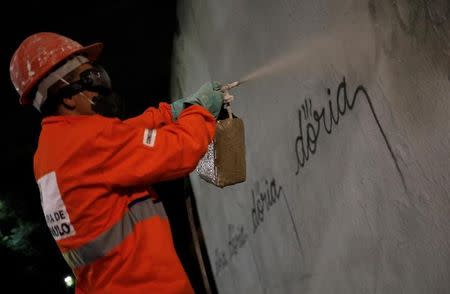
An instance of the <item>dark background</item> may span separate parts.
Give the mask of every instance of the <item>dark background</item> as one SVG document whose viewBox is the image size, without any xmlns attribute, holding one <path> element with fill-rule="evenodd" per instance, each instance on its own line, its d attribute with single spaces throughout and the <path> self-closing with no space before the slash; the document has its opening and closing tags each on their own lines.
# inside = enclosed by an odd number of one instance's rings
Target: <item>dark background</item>
<svg viewBox="0 0 450 294">
<path fill-rule="evenodd" d="M 0 256 L 1 260 L 0 293 L 22 293 L 32 291 L 36 293 L 70 293 L 74 289 L 66 289 L 63 278 L 71 273 L 61 256 L 47 228 L 41 209 L 38 189 L 33 175 L 32 160 L 40 129 L 40 115 L 33 107 L 20 107 L 17 95 L 9 79 L 9 62 L 15 50 L 25 38 L 36 32 L 47 31 L 59 33 L 75 40 L 84 45 L 99 41 L 104 43 L 105 49 L 99 61 L 110 74 L 115 89 L 124 99 L 124 116 L 128 117 L 139 114 L 149 106 L 155 106 L 161 101 L 169 101 L 169 87 L 173 36 L 177 33 L 176 10 L 176 0 L 154 1 L 127 0 L 123 1 L 70 1 L 15 1 L 2 4 L 0 15 L 2 41 L 0 49 L 1 140 L 0 211 Z M 183 263 L 195 287 L 199 291 L 200 276 L 195 262 L 184 205 L 185 182 L 181 180 L 170 184 L 163 184 L 157 187 L 162 196 L 173 194 L 178 196 L 171 196 L 167 207 L 177 247 Z"/>
</svg>

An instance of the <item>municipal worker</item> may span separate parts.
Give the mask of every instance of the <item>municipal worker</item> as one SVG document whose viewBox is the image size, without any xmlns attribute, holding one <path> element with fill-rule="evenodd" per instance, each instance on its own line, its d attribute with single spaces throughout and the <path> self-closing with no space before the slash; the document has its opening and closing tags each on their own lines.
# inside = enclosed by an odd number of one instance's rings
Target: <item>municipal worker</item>
<svg viewBox="0 0 450 294">
<path fill-rule="evenodd" d="M 47 224 L 63 256 L 76 275 L 77 280 L 76 293 L 194 293 L 191 285 L 174 249 L 169 223 L 162 205 L 156 194 L 149 186 L 154 183 L 186 176 L 195 168 L 214 136 L 216 118 L 225 101 L 218 82 L 205 84 L 193 95 L 170 104 L 161 103 L 158 108 L 149 108 L 140 116 L 121 121 L 116 116 L 120 101 L 112 90 L 110 80 L 106 72 L 95 63 L 104 45 L 98 43 L 85 47 L 67 37 L 52 33 L 37 33 L 24 40 L 14 54 L 10 66 L 10 74 L 12 82 L 20 96 L 20 104 L 33 104 L 43 115 L 42 128 L 34 161 L 34 172 L 40 191 L 41 203 Z"/>
</svg>

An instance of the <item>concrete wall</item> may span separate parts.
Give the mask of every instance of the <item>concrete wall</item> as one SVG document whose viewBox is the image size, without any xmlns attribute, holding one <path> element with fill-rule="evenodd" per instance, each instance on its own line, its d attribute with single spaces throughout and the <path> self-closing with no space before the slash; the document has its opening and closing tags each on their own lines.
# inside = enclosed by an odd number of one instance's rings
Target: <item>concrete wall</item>
<svg viewBox="0 0 450 294">
<path fill-rule="evenodd" d="M 190 94 L 206 81 L 217 80 L 230 82 L 242 78 L 250 80 L 235 90 L 234 112 L 245 121 L 248 178 L 245 183 L 221 189 L 206 183 L 195 174 L 191 175 L 201 221 L 219 293 L 450 293 L 450 2 L 446 0 L 382 0 L 246 1 L 194 0 L 180 1 L 178 9 L 180 33 L 175 39 L 172 86 L 174 98 Z"/>
</svg>

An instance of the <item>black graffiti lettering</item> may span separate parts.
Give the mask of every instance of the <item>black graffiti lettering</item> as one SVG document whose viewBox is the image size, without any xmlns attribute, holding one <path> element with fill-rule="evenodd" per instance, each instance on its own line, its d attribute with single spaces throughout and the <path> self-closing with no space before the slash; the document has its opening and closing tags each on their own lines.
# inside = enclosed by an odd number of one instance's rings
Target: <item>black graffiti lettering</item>
<svg viewBox="0 0 450 294">
<path fill-rule="evenodd" d="M 259 225 L 259 219 L 256 212 L 255 205 L 255 194 L 253 190 L 252 191 L 252 204 L 253 202 L 252 211 L 252 215 L 253 227 L 253 231 L 254 233 Z"/>
<path fill-rule="evenodd" d="M 337 105 L 338 111 L 340 115 L 344 115 L 346 112 L 347 105 L 351 110 L 353 108 L 353 104 L 351 105 L 349 105 L 348 100 L 346 87 L 345 78 L 344 78 L 342 83 L 338 86 L 336 103 Z M 342 99 L 339 98 L 343 98 L 343 103 L 340 102 Z M 341 95 L 341 94 L 343 90 L 343 95 Z"/>
<path fill-rule="evenodd" d="M 269 184 L 267 180 L 265 180 L 265 186 L 266 188 L 264 192 L 263 192 L 265 196 L 266 202 L 265 204 L 266 210 L 270 210 L 269 209 L 273 204 L 273 198 L 270 194 L 269 188 Z"/>
<path fill-rule="evenodd" d="M 237 254 L 237 249 L 238 249 L 234 241 L 232 236 L 234 229 L 234 225 L 229 224 L 228 227 L 229 227 L 228 242 L 228 246 L 230 259 L 231 259 L 233 255 Z"/>
<path fill-rule="evenodd" d="M 227 252 L 217 248 L 214 251 L 214 255 L 215 275 L 217 275 L 226 268 L 233 257 L 238 255 L 240 249 L 244 247 L 247 243 L 249 237 L 243 225 L 228 224 L 227 245 L 228 251 L 228 255 L 225 253 Z"/>
<path fill-rule="evenodd" d="M 282 186 L 278 184 L 275 178 L 272 178 L 271 181 L 265 180 L 265 188 L 264 192 L 260 192 L 259 189 L 260 185 L 258 181 L 256 184 L 256 189 L 251 191 L 252 193 L 252 202 L 253 206 L 251 212 L 253 224 L 253 234 L 255 234 L 258 228 L 262 223 L 270 218 L 270 210 L 274 205 L 278 204 L 280 199 L 284 199 L 289 218 L 292 225 L 293 229 L 300 251 L 302 250 L 299 234 L 287 199 Z M 267 213 L 267 215 L 260 218 L 257 215 L 257 210 L 254 204 L 261 199 L 267 199 L 266 203 L 266 209 L 262 208 L 261 213 Z M 246 238 L 240 238 L 240 240 L 246 240 Z M 244 235 L 242 233 L 237 235 Z"/>
<path fill-rule="evenodd" d="M 236 226 L 232 224 L 229 224 L 228 227 L 229 228 L 228 233 L 228 237 L 229 259 L 231 260 L 232 257 L 238 254 L 239 249 L 243 247 L 246 244 L 248 237 L 247 233 L 245 233 L 244 227 L 241 225 L 236 228 Z"/>
<path fill-rule="evenodd" d="M 260 224 L 264 222 L 265 218 L 264 214 L 269 212 L 272 207 L 276 204 L 279 199 L 282 192 L 282 187 L 277 185 L 276 180 L 272 179 L 269 183 L 268 179 L 264 181 L 265 185 L 265 190 L 261 192 L 259 190 L 259 183 L 256 184 L 256 193 L 255 190 L 251 190 L 252 196 L 252 203 L 253 205 L 251 211 L 253 226 L 253 233 L 255 233 Z"/>
<path fill-rule="evenodd" d="M 277 200 L 279 199 L 282 191 L 282 187 L 280 186 L 278 187 L 278 191 L 277 189 L 277 185 L 275 179 L 272 179 L 270 186 L 271 195 Z"/>
<path fill-rule="evenodd" d="M 298 232 L 289 204 L 283 191 L 283 187 L 277 183 L 274 177 L 270 181 L 266 179 L 264 181 L 264 187 L 260 190 L 261 185 L 259 181 L 255 185 L 255 189 L 251 190 L 252 203 L 251 212 L 251 217 L 253 225 L 253 234 L 255 234 L 259 226 L 270 218 L 270 211 L 272 207 L 278 203 L 281 198 L 285 201 L 288 216 L 293 228 L 293 232 L 298 243 L 299 249 L 301 251 L 301 245 Z M 214 248 L 214 271 L 216 276 L 220 274 L 230 263 L 234 257 L 238 255 L 241 248 L 242 248 L 247 244 L 250 237 L 246 231 L 244 225 L 228 224 L 227 241 L 227 250 L 222 250 L 218 248 Z"/>
<path fill-rule="evenodd" d="M 310 98 L 305 100 L 304 104 L 308 106 L 306 108 L 303 104 L 298 111 L 298 118 L 299 134 L 295 139 L 295 149 L 297 164 L 295 174 L 298 175 L 300 171 L 309 159 L 310 154 L 315 155 L 322 126 L 327 134 L 331 134 L 333 130 L 333 125 L 336 126 L 339 124 L 340 118 L 353 109 L 359 97 L 363 97 L 369 106 L 374 119 L 383 138 L 385 144 L 395 165 L 397 171 L 401 179 L 404 188 L 407 190 L 406 182 L 390 143 L 382 127 L 374 108 L 370 97 L 364 86 L 360 85 L 356 88 L 350 101 L 349 98 L 345 76 L 337 88 L 336 95 L 334 100 L 330 99 L 328 102 L 328 110 L 325 106 L 318 110 L 308 110 L 312 115 L 310 119 L 315 122 L 303 122 L 307 118 L 302 115 L 302 109 L 312 109 Z M 304 135 L 306 132 L 306 150 L 305 148 Z M 331 93 L 331 89 L 327 89 L 328 97 Z M 306 130 L 303 129 L 306 123 Z"/>
<path fill-rule="evenodd" d="M 268 211 L 273 204 L 272 198 L 274 198 L 270 195 L 269 186 L 269 181 L 265 180 L 264 183 L 266 187 L 266 188 L 263 193 L 262 191 L 261 194 L 262 195 L 261 199 L 266 200 L 265 206 L 267 211 Z"/>
<path fill-rule="evenodd" d="M 329 104 L 330 121 L 330 123 L 337 125 L 339 123 L 340 115 L 338 111 L 336 114 L 336 116 L 334 113 L 332 103 L 330 99 Z"/>
<path fill-rule="evenodd" d="M 296 137 L 295 148 L 297 160 L 298 165 L 296 174 L 298 174 L 301 166 L 302 168 L 305 164 L 306 160 L 308 160 L 305 150 L 303 139 L 302 115 L 300 110 L 298 111 L 299 123 L 299 127 L 300 135 Z M 301 144 L 301 148 L 299 148 L 299 143 Z M 301 152 L 301 157 L 300 155 Z"/>
<path fill-rule="evenodd" d="M 257 200 L 257 209 L 259 221 L 262 222 L 264 221 L 264 206 L 263 204 L 264 198 L 261 197 L 265 194 L 260 194 L 261 198 Z"/>
<path fill-rule="evenodd" d="M 311 154 L 314 154 L 316 150 L 317 144 L 318 132 L 315 131 L 315 129 L 312 124 L 308 123 L 307 128 L 307 147 L 308 153 L 311 152 Z"/>
<path fill-rule="evenodd" d="M 278 198 L 277 197 L 276 193 L 273 193 L 272 188 L 272 183 L 275 183 L 273 179 L 271 183 L 269 186 L 269 182 L 267 180 L 265 181 L 267 188 L 267 195 L 269 195 L 270 202 L 269 203 L 268 209 L 269 211 L 269 206 L 271 206 L 275 204 Z"/>
<path fill-rule="evenodd" d="M 307 149 L 304 148 L 303 125 L 304 125 L 303 118 L 299 109 L 299 131 L 300 135 L 296 138 L 295 146 L 297 159 L 297 169 L 295 173 L 297 176 L 301 167 L 304 167 L 305 162 L 309 160 L 309 154 L 315 154 L 322 124 L 327 134 L 331 134 L 333 130 L 333 125 L 338 125 L 340 120 L 340 116 L 342 116 L 347 112 L 347 107 L 350 111 L 353 107 L 355 102 L 355 98 L 350 102 L 347 95 L 347 87 L 345 79 L 338 85 L 334 106 L 331 98 L 328 102 L 328 110 L 326 107 L 322 107 L 319 111 L 315 110 L 313 112 L 312 118 L 314 122 L 308 122 L 306 125 L 307 143 Z M 328 87 L 327 91 L 328 97 L 332 93 Z M 304 103 L 310 103 L 310 99 L 306 99 Z M 301 143 L 302 149 L 298 148 Z M 326 124 L 328 120 L 329 124 Z M 315 127 L 313 124 L 315 121 Z"/>
<path fill-rule="evenodd" d="M 214 251 L 214 256 L 215 262 L 214 260 L 215 268 L 215 275 L 217 275 L 228 265 L 228 261 L 225 252 L 216 248 Z"/>
<path fill-rule="evenodd" d="M 314 118 L 318 123 L 321 119 L 322 120 L 325 131 L 329 134 L 332 132 L 332 124 L 333 126 L 331 119 L 330 120 L 330 124 L 328 128 L 326 124 L 325 113 L 325 109 L 323 108 L 320 113 L 320 114 L 316 111 L 314 111 Z M 298 174 L 298 173 L 299 172 L 295 173 Z M 320 126 L 319 127 L 320 129 Z"/>
</svg>

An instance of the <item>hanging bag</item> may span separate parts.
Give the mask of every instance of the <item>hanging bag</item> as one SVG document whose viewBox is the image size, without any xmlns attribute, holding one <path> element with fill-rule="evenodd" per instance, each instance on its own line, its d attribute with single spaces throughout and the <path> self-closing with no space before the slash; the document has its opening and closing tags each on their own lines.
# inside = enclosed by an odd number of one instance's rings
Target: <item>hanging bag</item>
<svg viewBox="0 0 450 294">
<path fill-rule="evenodd" d="M 209 144 L 208 149 L 204 157 L 200 160 L 196 170 L 200 177 L 204 180 L 221 188 L 246 181 L 245 141 L 244 125 L 242 120 L 232 114 L 231 106 L 226 107 L 227 114 L 224 119 L 220 119 L 220 114 L 216 127 L 216 133 L 213 142 Z"/>
</svg>

